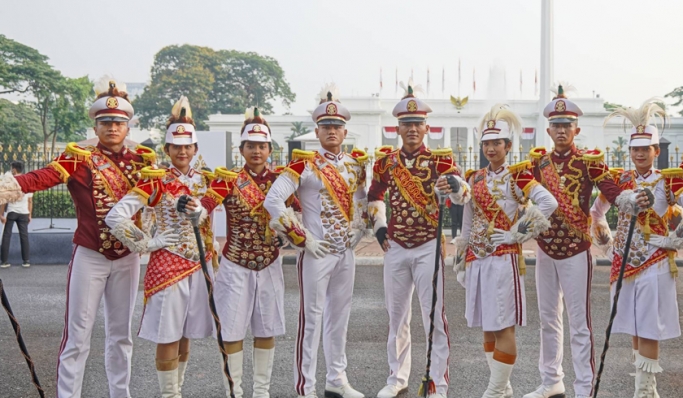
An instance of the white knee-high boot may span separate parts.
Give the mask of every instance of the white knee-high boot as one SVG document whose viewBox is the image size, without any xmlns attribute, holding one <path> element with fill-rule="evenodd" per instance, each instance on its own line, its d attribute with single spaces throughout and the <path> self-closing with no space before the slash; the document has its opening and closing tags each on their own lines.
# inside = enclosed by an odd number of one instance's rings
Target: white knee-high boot
<svg viewBox="0 0 683 398">
<path fill-rule="evenodd" d="M 185 373 L 187 368 L 188 362 L 189 361 L 184 361 L 186 362 L 179 362 L 178 365 L 178 387 L 179 385 L 178 391 L 182 393 L 182 387 L 184 383 Z"/>
<path fill-rule="evenodd" d="M 156 360 L 157 374 L 162 398 L 180 398 L 181 396 L 179 391 L 178 378 L 178 358 L 170 360 Z M 161 369 L 169 369 L 167 370 L 159 370 Z"/>
<path fill-rule="evenodd" d="M 233 383 L 233 391 L 236 398 L 242 398 L 243 392 L 241 385 L 243 372 L 243 351 L 239 351 L 239 352 L 228 355 L 228 364 L 230 373 Z M 221 371 L 226 392 L 226 396 L 230 398 L 230 391 L 229 382 L 223 370 L 223 361 L 221 356 Z"/>
<path fill-rule="evenodd" d="M 634 398 L 660 398 L 660 397 L 656 389 L 656 373 L 660 373 L 664 370 L 660 367 L 658 359 L 652 359 L 636 354 L 636 364 L 635 391 Z"/>
<path fill-rule="evenodd" d="M 492 359 L 490 363 L 491 374 L 488 387 L 481 398 L 501 398 L 505 397 L 505 393 L 507 388 L 512 370 L 514 366 L 497 361 Z"/>
<path fill-rule="evenodd" d="M 513 390 L 511 386 L 511 384 L 508 379 L 508 382 L 504 393 L 503 398 L 513 398 Z M 485 352 L 486 357 L 489 368 L 491 373 L 493 372 L 492 368 L 493 356 L 493 352 Z"/>
<path fill-rule="evenodd" d="M 262 349 L 254 347 L 253 352 L 253 398 L 270 398 L 269 391 L 274 358 L 274 348 L 268 349 Z"/>
</svg>

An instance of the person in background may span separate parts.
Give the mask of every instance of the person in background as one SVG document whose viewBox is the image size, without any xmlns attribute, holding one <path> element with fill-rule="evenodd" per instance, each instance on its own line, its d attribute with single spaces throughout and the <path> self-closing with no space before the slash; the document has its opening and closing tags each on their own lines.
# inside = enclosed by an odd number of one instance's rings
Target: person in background
<svg viewBox="0 0 683 398">
<path fill-rule="evenodd" d="M 5 225 L 2 238 L 2 242 L 0 252 L 0 268 L 6 268 L 10 267 L 8 260 L 11 237 L 14 224 L 16 222 L 19 232 L 22 257 L 23 262 L 22 266 L 27 269 L 30 265 L 29 258 L 30 253 L 28 235 L 28 224 L 30 224 L 33 205 L 32 192 L 23 196 L 21 200 L 0 206 L 0 221 Z M 15 161 L 11 163 L 11 174 L 17 176 L 23 173 L 24 164 L 20 161 Z M 7 210 L 7 217 L 3 216 Z"/>
</svg>

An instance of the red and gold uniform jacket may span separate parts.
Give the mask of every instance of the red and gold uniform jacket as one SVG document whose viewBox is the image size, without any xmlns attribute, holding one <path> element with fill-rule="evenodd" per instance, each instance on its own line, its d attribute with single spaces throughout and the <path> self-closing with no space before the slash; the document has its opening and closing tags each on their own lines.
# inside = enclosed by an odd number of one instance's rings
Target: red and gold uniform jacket
<svg viewBox="0 0 683 398">
<path fill-rule="evenodd" d="M 624 278 L 631 278 L 636 276 L 653 265 L 659 263 L 663 260 L 668 260 L 670 270 L 673 276 L 677 275 L 677 268 L 675 262 L 676 251 L 664 249 L 648 244 L 650 234 L 665 236 L 669 234 L 669 222 L 674 212 L 674 207 L 683 190 L 683 171 L 679 168 L 660 170 L 652 169 L 647 173 L 641 176 L 636 170 L 610 169 L 611 175 L 614 182 L 623 190 L 632 190 L 640 188 L 647 188 L 653 193 L 655 200 L 652 207 L 638 214 L 636 224 L 636 229 L 632 237 L 628 258 L 624 274 Z M 628 231 L 632 215 L 619 210 L 618 215 L 617 229 L 613 244 L 612 266 L 610 278 L 611 282 L 616 282 L 623 259 Z M 590 214 L 596 219 L 604 219 L 607 212 L 611 206 L 602 194 L 594 202 Z"/>
<path fill-rule="evenodd" d="M 535 178 L 555 197 L 558 203 L 558 207 L 550 218 L 551 228 L 538 236 L 537 241 L 541 250 L 553 259 L 563 259 L 568 258 L 588 250 L 591 245 L 589 208 L 593 187 L 597 186 L 600 191 L 610 203 L 614 203 L 621 190 L 610 176 L 609 168 L 604 162 L 604 154 L 599 150 L 580 150 L 574 147 L 567 152 L 562 154 L 554 152 L 548 154 L 544 148 L 533 148 L 530 153 Z"/>
<path fill-rule="evenodd" d="M 225 258 L 234 263 L 249 269 L 259 271 L 269 266 L 279 256 L 279 251 L 275 241 L 275 235 L 269 226 L 270 218 L 267 211 L 263 208 L 263 202 L 271 186 L 279 174 L 279 170 L 275 171 L 267 169 L 260 173 L 253 173 L 245 164 L 244 168 L 232 171 L 222 167 L 216 168 L 215 177 L 202 201 L 202 205 L 210 212 L 217 206 L 222 204 L 226 208 L 227 226 L 227 239 L 222 253 Z M 289 202 L 295 210 L 300 210 L 297 200 L 293 196 Z"/>
<path fill-rule="evenodd" d="M 404 248 L 414 248 L 436 238 L 439 213 L 438 199 L 433 187 L 440 176 L 452 174 L 460 176 L 452 156 L 452 150 L 448 148 L 433 150 L 428 149 L 423 145 L 413 153 L 406 153 L 401 149 L 394 150 L 390 147 L 381 147 L 376 154 L 377 159 L 373 167 L 373 179 L 368 194 L 368 203 L 376 201 L 384 201 L 384 197 L 387 192 L 389 197 L 390 216 L 388 224 L 388 237 Z M 375 222 L 371 213 L 371 220 Z"/>
<path fill-rule="evenodd" d="M 34 192 L 48 189 L 61 183 L 66 183 L 74 203 L 78 222 L 73 241 L 77 245 L 99 252 L 111 261 L 127 256 L 131 252 L 112 235 L 104 220 L 111 207 L 134 186 L 140 177 L 140 170 L 144 167 L 155 163 L 155 154 L 153 150 L 139 145 L 134 151 L 126 147 L 118 152 L 111 151 L 100 144 L 83 148 L 73 143 L 69 143 L 65 151 L 44 168 L 15 176 L 24 193 Z"/>
<path fill-rule="evenodd" d="M 122 209 L 123 203 L 119 203 L 113 211 L 127 212 L 125 216 L 132 212 L 136 212 L 144 206 L 149 206 L 151 216 L 150 237 L 154 235 L 154 231 L 173 231 L 181 237 L 177 243 L 151 253 L 144 279 L 145 299 L 157 292 L 177 283 L 201 268 L 199 252 L 193 227 L 190 220 L 177 212 L 175 205 L 177 199 L 183 195 L 201 198 L 207 190 L 207 182 L 202 173 L 191 168 L 186 175 L 173 166 L 165 170 L 148 168 L 142 169 L 142 177 L 129 195 L 121 201 L 131 201 Z M 206 247 L 205 257 L 208 263 L 212 256 L 213 237 L 210 226 L 210 220 L 207 216 L 200 224 L 199 230 Z"/>
</svg>

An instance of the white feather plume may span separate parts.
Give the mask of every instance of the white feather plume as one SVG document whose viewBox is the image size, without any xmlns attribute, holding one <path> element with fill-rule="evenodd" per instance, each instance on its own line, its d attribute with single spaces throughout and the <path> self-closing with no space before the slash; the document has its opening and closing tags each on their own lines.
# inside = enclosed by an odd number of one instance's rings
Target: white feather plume
<svg viewBox="0 0 683 398">
<path fill-rule="evenodd" d="M 113 83 L 116 88 L 117 88 L 119 92 L 127 92 L 127 87 L 125 83 L 119 82 L 111 75 L 105 75 L 94 82 L 93 88 L 96 95 L 97 96 L 104 93 L 108 92 L 110 87 L 110 83 Z"/>
<path fill-rule="evenodd" d="M 411 76 L 408 80 L 407 86 L 404 82 L 400 81 L 399 85 L 404 91 L 404 97 L 410 95 L 409 87 L 412 88 L 412 93 L 413 95 L 417 93 L 417 92 L 424 93 L 424 91 L 421 85 L 415 85 Z"/>
<path fill-rule="evenodd" d="M 253 106 L 251 107 L 250 107 L 245 110 L 244 119 L 247 120 L 252 119 L 254 116 L 254 111 L 255 107 Z"/>
<path fill-rule="evenodd" d="M 192 119 L 192 112 L 190 106 L 189 100 L 186 96 L 182 96 L 174 105 L 171 112 L 176 121 L 181 117 L 181 113 L 182 109 L 185 109 L 185 117 Z"/>
<path fill-rule="evenodd" d="M 512 134 L 517 135 L 521 134 L 522 128 L 522 122 L 518 115 L 508 108 L 507 104 L 498 103 L 491 108 L 491 109 L 481 120 L 478 128 L 480 132 L 484 132 L 486 123 L 490 120 L 498 121 L 500 120 L 505 121 L 508 125 Z"/>
<path fill-rule="evenodd" d="M 550 89 L 551 92 L 557 97 L 558 93 L 559 86 L 562 86 L 564 94 L 570 93 L 578 94 L 578 91 L 575 86 L 566 81 L 556 81 Z"/>
<path fill-rule="evenodd" d="M 621 107 L 614 110 L 605 120 L 604 124 L 606 125 L 608 121 L 614 117 L 620 116 L 624 118 L 624 127 L 626 127 L 628 121 L 635 127 L 640 125 L 645 126 L 649 125 L 652 118 L 656 119 L 653 124 L 661 128 L 666 126 L 668 121 L 665 109 L 664 109 L 658 104 L 664 102 L 663 98 L 659 97 L 653 97 L 643 102 L 644 103 L 638 108 L 623 108 Z"/>
<path fill-rule="evenodd" d="M 322 87 L 322 88 L 318 95 L 317 100 L 321 103 L 329 101 L 328 97 L 328 93 L 332 94 L 331 95 L 331 101 L 338 101 L 339 97 L 339 90 L 335 83 L 329 83 Z"/>
</svg>

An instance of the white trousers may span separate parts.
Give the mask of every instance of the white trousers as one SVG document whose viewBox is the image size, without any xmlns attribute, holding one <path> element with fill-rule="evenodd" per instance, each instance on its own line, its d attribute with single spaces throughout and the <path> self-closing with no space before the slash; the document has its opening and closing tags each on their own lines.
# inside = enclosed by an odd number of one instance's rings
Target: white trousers
<svg viewBox="0 0 683 398">
<path fill-rule="evenodd" d="M 129 385 L 131 373 L 131 361 L 133 344 L 131 330 L 132 318 L 138 287 L 140 272 L 140 258 L 138 254 L 132 253 L 123 258 L 112 261 L 95 251 L 77 245 L 69 266 L 67 280 L 67 298 L 65 318 L 65 326 L 59 353 L 58 365 L 57 396 L 61 398 L 80 397 L 86 362 L 90 349 L 90 341 L 93 327 L 101 299 L 104 298 L 105 334 L 106 338 L 105 353 L 105 367 L 109 385 L 109 394 L 111 398 L 130 397 Z"/>
<path fill-rule="evenodd" d="M 660 341 L 679 337 L 681 333 L 676 288 L 676 279 L 670 275 L 668 258 L 643 271 L 632 279 L 624 280 L 622 286 L 618 303 L 617 312 L 613 325 L 612 333 L 623 333 L 648 339 Z M 616 286 L 616 282 L 611 284 L 611 302 L 613 302 Z"/>
<path fill-rule="evenodd" d="M 567 310 L 570 329 L 571 351 L 575 374 L 574 389 L 576 395 L 592 396 L 593 382 L 595 370 L 594 341 L 591 322 L 590 297 L 593 268 L 590 249 L 566 259 L 557 260 L 550 257 L 538 248 L 536 267 L 536 282 L 541 330 L 541 341 L 539 367 L 543 384 L 552 385 L 562 380 L 564 376 L 562 365 L 563 355 L 563 300 Z"/>
<path fill-rule="evenodd" d="M 306 395 L 315 391 L 317 358 L 321 329 L 323 330 L 323 346 L 327 369 L 326 380 L 327 384 L 338 387 L 348 383 L 346 372 L 347 362 L 346 351 L 347 332 L 351 306 L 355 273 L 355 256 L 353 250 L 347 250 L 342 253 L 330 254 L 321 259 L 317 259 L 304 251 L 299 254 L 297 266 L 300 295 L 300 305 L 298 327 L 295 349 L 294 378 L 297 395 Z"/>
<path fill-rule="evenodd" d="M 466 274 L 466 316 L 468 327 L 476 327 L 481 328 L 486 332 L 496 332 L 512 326 L 526 326 L 526 306 L 524 286 L 524 277 L 519 275 L 518 254 L 508 254 L 501 256 L 490 256 L 472 261 L 468 266 Z"/>
<path fill-rule="evenodd" d="M 150 296 L 145 305 L 138 336 L 144 339 L 160 344 L 174 343 L 184 337 L 190 339 L 199 339 L 211 336 L 214 329 L 214 323 L 210 309 L 205 278 L 202 270 L 198 269 L 194 273 L 178 282 Z M 209 273 L 212 278 L 212 269 L 209 265 Z"/>
<path fill-rule="evenodd" d="M 411 343 L 410 324 L 412 315 L 411 308 L 413 292 L 417 290 L 426 337 L 429 335 L 430 321 L 429 317 L 431 309 L 433 290 L 432 282 L 435 269 L 436 239 L 414 248 L 406 249 L 390 240 L 391 247 L 384 258 L 384 276 L 385 302 L 390 321 L 387 348 L 390 372 L 387 383 L 402 388 L 407 386 L 411 368 Z M 448 365 L 450 346 L 444 299 L 444 265 L 442 257 L 436 286 L 437 298 L 435 310 L 433 340 L 430 375 L 435 383 L 438 393 L 447 394 L 449 379 Z"/>
<path fill-rule="evenodd" d="M 282 268 L 282 257 L 279 257 L 265 269 L 258 271 L 248 269 L 232 262 L 223 257 L 220 264 L 215 283 L 215 299 L 217 310 L 221 323 L 221 336 L 224 342 L 232 342 L 244 340 L 249 326 L 254 337 L 265 338 L 283 335 L 285 331 L 284 296 L 284 280 Z"/>
</svg>

